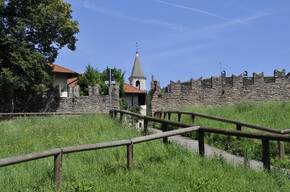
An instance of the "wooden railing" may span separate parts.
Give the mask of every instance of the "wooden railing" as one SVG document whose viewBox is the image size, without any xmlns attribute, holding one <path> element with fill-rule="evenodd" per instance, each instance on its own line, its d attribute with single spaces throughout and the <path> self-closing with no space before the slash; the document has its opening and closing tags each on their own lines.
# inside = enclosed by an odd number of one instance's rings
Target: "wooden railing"
<svg viewBox="0 0 290 192">
<path fill-rule="evenodd" d="M 271 128 L 257 125 L 244 122 L 225 118 L 207 115 L 194 112 L 182 111 L 157 111 L 154 113 L 154 117 L 157 117 L 166 119 L 166 115 L 170 121 L 171 117 L 171 114 L 177 114 L 178 116 L 178 122 L 180 122 L 182 117 L 182 115 L 190 115 L 191 117 L 191 121 L 193 122 L 195 121 L 195 117 L 199 117 L 214 120 L 237 125 L 236 126 L 236 130 L 241 131 L 243 127 L 247 127 L 253 129 L 267 132 L 271 133 L 282 134 L 288 134 L 290 133 L 290 129 L 286 129 L 282 130 L 276 129 Z M 278 140 L 278 144 L 279 154 L 280 158 L 285 160 L 285 147 L 283 142 L 279 141 Z"/>
<path fill-rule="evenodd" d="M 73 146 L 56 148 L 38 152 L 2 159 L 0 159 L 0 167 L 2 167 L 34 160 L 54 156 L 54 182 L 58 191 L 62 190 L 61 189 L 62 179 L 62 171 L 63 155 L 67 153 L 72 153 L 91 150 L 95 150 L 123 146 L 127 145 L 127 165 L 128 169 L 133 169 L 134 161 L 133 156 L 134 144 L 145 142 L 162 138 L 164 143 L 168 143 L 168 137 L 181 134 L 197 131 L 198 135 L 199 150 L 199 154 L 203 157 L 205 153 L 204 140 L 204 133 L 207 132 L 222 134 L 233 136 L 245 137 L 249 138 L 262 139 L 263 153 L 263 162 L 264 168 L 270 171 L 270 161 L 269 140 L 273 140 L 290 142 L 290 136 L 278 134 L 260 133 L 231 130 L 219 128 L 206 127 L 194 126 L 189 124 L 168 120 L 147 116 L 142 115 L 126 111 L 120 110 L 111 110 L 110 115 L 115 118 L 119 112 L 121 121 L 124 114 L 132 116 L 144 120 L 144 129 L 145 133 L 148 133 L 148 123 L 149 121 L 161 123 L 162 127 L 163 133 L 159 133 L 135 138 L 116 141 L 92 144 Z M 168 125 L 183 127 L 183 129 L 179 129 L 171 131 L 167 131 Z"/>
<path fill-rule="evenodd" d="M 160 133 L 130 139 L 114 141 L 101 143 L 82 145 L 65 147 L 56 148 L 38 152 L 17 156 L 7 158 L 3 159 L 0 159 L 0 167 L 2 167 L 25 162 L 53 156 L 54 158 L 54 182 L 58 191 L 62 190 L 61 189 L 62 181 L 62 171 L 63 155 L 67 153 L 72 153 L 84 151 L 95 150 L 123 146 L 127 145 L 127 165 L 128 169 L 133 169 L 134 162 L 133 157 L 134 144 L 145 142 L 162 138 L 164 142 L 168 142 L 166 138 L 171 136 L 178 135 L 191 132 L 198 130 L 199 126 L 193 126 L 189 127 L 184 124 L 184 127 L 188 127 L 187 128 Z"/>
<path fill-rule="evenodd" d="M 200 126 L 198 130 L 196 130 L 198 134 L 199 152 L 201 156 L 204 156 L 204 134 L 205 132 L 214 133 L 232 136 L 251 138 L 257 139 L 261 139 L 262 141 L 262 145 L 263 155 L 262 157 L 264 168 L 270 171 L 271 168 L 270 163 L 270 154 L 269 141 L 271 140 L 275 140 L 281 142 L 283 141 L 290 142 L 290 135 L 286 135 L 270 133 L 253 132 L 249 132 L 240 130 L 235 130 L 219 128 L 207 127 Z M 154 117 L 146 116 L 126 111 L 120 110 L 111 110 L 109 115 L 116 117 L 119 112 L 120 116 L 121 121 L 122 120 L 124 114 L 132 116 L 144 120 L 144 133 L 148 132 L 148 121 L 162 123 L 161 127 L 162 127 L 163 132 L 167 131 L 168 124 L 169 125 L 171 125 L 179 127 L 193 126 L 194 125 L 163 119 Z M 164 140 L 165 143 L 168 140 Z"/>
<path fill-rule="evenodd" d="M 10 119 L 14 118 L 25 117 L 23 118 L 32 117 L 49 116 L 65 116 L 76 115 L 93 114 L 99 114 L 101 113 L 91 112 L 45 112 L 41 113 L 36 112 L 33 112 L 29 113 L 0 113 L 0 120 Z"/>
</svg>

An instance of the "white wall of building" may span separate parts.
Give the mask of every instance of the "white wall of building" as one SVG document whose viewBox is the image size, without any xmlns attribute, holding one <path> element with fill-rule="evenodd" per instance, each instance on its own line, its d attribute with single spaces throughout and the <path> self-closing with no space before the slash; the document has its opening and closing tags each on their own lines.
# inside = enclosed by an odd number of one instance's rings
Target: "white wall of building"
<svg viewBox="0 0 290 192">
<path fill-rule="evenodd" d="M 136 78 L 135 78 L 129 83 L 133 86 L 136 87 L 141 90 L 144 91 L 146 91 L 146 79 Z M 136 84 L 137 81 L 141 82 L 140 83 L 140 87 L 137 87 Z"/>
<path fill-rule="evenodd" d="M 53 85 L 55 88 L 58 84 L 61 88 L 61 97 L 66 97 L 68 96 L 67 91 L 67 76 L 64 74 L 56 74 L 54 80 Z"/>
<path fill-rule="evenodd" d="M 137 93 L 136 95 L 131 94 L 129 95 L 125 95 L 124 94 L 123 99 L 127 101 L 130 107 L 132 107 L 134 105 L 139 105 L 139 101 Z M 133 104 L 132 106 L 132 102 L 133 100 Z"/>
</svg>

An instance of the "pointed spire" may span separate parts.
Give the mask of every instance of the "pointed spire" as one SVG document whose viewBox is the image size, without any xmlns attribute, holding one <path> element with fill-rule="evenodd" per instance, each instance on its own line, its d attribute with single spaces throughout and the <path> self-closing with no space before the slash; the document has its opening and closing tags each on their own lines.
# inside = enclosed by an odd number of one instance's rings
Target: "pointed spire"
<svg viewBox="0 0 290 192">
<path fill-rule="evenodd" d="M 129 79 L 129 80 L 133 78 L 147 78 L 144 75 L 144 73 L 140 63 L 138 52 L 138 45 L 137 43 L 137 48 L 135 60 L 134 65 L 132 70 L 131 75 Z"/>
</svg>

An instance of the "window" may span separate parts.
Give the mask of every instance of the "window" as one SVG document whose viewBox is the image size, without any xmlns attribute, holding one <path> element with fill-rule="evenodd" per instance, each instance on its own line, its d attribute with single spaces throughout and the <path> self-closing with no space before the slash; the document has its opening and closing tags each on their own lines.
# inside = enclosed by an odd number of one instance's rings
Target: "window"
<svg viewBox="0 0 290 192">
<path fill-rule="evenodd" d="M 134 87 L 138 87 L 136 88 L 140 89 L 140 81 L 136 81 L 136 86 Z"/>
</svg>

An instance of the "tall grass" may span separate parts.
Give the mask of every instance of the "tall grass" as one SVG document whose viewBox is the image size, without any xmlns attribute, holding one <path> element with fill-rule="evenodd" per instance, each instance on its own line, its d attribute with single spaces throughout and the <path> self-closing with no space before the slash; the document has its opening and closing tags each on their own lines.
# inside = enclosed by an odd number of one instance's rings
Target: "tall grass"
<svg viewBox="0 0 290 192">
<path fill-rule="evenodd" d="M 129 172 L 126 168 L 126 147 L 113 148 L 69 154 L 65 154 L 63 160 L 63 191 L 287 191 L 290 186 L 290 178 L 275 171 L 273 173 L 257 172 L 250 169 L 228 165 L 220 158 L 216 158 L 212 161 L 200 157 L 195 153 L 185 150 L 174 144 L 165 145 L 158 140 L 134 145 L 134 170 Z M 1 141 L 0 158 L 34 152 L 57 147 L 103 142 L 136 137 L 141 135 L 130 127 L 122 125 L 118 120 L 112 120 L 106 116 L 94 115 L 86 115 L 82 116 L 62 117 L 52 117 L 6 121 L 0 122 Z M 55 191 L 53 183 L 53 157 L 51 157 L 0 168 L 0 191 Z"/>
<path fill-rule="evenodd" d="M 189 111 L 236 120 L 281 130 L 290 128 L 290 102 L 272 102 L 257 104 L 246 102 L 242 102 L 232 106 L 208 107 L 197 107 L 183 108 L 178 110 L 185 111 Z M 261 140 L 241 138 L 243 139 L 237 141 L 237 138 L 218 134 L 212 134 L 206 133 L 206 142 L 216 147 L 250 159 L 262 160 L 262 147 Z M 290 146 L 289 142 L 285 142 L 286 157 L 286 161 L 282 161 L 278 158 L 279 154 L 276 140 L 270 142 L 271 159 L 272 163 L 290 169 Z M 236 129 L 236 125 L 199 117 L 195 117 L 195 121 L 194 124 L 205 126 L 223 128 L 232 129 Z M 191 117 L 187 115 L 182 115 L 182 122 L 191 123 L 192 125 Z M 242 130 L 247 131 L 258 131 L 250 128 L 242 127 Z M 173 115 L 172 119 L 177 121 L 177 115 Z M 188 135 L 196 139 L 196 134 Z"/>
</svg>

